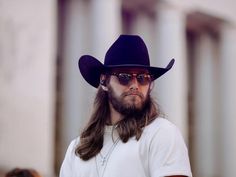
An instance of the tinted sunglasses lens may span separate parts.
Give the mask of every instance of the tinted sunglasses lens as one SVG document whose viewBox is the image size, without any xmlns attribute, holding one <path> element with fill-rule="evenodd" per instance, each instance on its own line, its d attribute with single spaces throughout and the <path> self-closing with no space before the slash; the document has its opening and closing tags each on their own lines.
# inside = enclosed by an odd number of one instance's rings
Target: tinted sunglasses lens
<svg viewBox="0 0 236 177">
<path fill-rule="evenodd" d="M 149 84 L 151 81 L 151 76 L 148 74 L 139 74 L 140 75 L 136 75 L 138 76 L 136 77 L 138 82 L 140 82 L 138 83 L 142 85 L 146 85 Z"/>
<path fill-rule="evenodd" d="M 124 73 L 120 73 L 119 75 L 118 73 L 118 77 L 120 84 L 124 85 L 128 85 L 132 78 L 132 75 Z"/>
<path fill-rule="evenodd" d="M 128 85 L 133 78 L 133 75 L 125 73 L 119 73 L 117 76 L 119 80 L 120 84 L 124 85 Z M 148 74 L 140 74 L 136 76 L 136 78 L 139 84 L 144 85 L 146 85 L 150 83 L 151 81 L 151 76 Z"/>
</svg>

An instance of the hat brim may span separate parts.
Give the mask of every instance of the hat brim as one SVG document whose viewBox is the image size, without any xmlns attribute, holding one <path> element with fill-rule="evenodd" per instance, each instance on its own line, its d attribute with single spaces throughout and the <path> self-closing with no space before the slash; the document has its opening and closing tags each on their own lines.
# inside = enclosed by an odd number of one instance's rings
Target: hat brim
<svg viewBox="0 0 236 177">
<path fill-rule="evenodd" d="M 104 65 L 97 59 L 92 56 L 88 55 L 83 55 L 79 60 L 79 62 L 78 63 L 81 74 L 86 81 L 91 85 L 96 88 L 99 86 L 100 82 L 100 75 L 106 71 L 113 68 L 120 68 L 131 67 L 144 68 L 148 70 L 153 77 L 153 80 L 157 79 L 171 69 L 175 61 L 173 58 L 165 68 L 155 67 L 143 65 L 128 64 L 126 65 Z"/>
</svg>

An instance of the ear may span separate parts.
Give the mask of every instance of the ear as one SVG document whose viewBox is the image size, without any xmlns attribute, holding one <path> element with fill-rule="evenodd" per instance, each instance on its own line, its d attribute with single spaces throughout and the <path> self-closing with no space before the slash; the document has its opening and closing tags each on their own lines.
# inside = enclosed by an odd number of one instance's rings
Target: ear
<svg viewBox="0 0 236 177">
<path fill-rule="evenodd" d="M 108 91 L 108 88 L 106 86 L 102 85 L 101 86 L 104 91 Z"/>
<path fill-rule="evenodd" d="M 102 74 L 100 77 L 100 84 L 102 88 L 104 91 L 108 91 L 108 88 L 106 86 L 106 76 Z"/>
</svg>

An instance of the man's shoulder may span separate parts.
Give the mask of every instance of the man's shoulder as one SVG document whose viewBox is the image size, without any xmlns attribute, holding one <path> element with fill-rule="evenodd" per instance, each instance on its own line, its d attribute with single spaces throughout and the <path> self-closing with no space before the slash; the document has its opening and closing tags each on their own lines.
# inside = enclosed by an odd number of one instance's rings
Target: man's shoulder
<svg viewBox="0 0 236 177">
<path fill-rule="evenodd" d="M 165 118 L 159 117 L 156 118 L 156 119 L 147 126 L 145 128 L 146 130 L 150 130 L 148 131 L 155 129 L 153 130 L 162 129 L 167 129 L 165 128 L 170 129 L 177 127 L 171 122 Z"/>
<path fill-rule="evenodd" d="M 68 147 L 68 150 L 72 151 L 76 151 L 75 150 L 78 145 L 80 140 L 80 137 L 77 137 L 73 139 L 70 143 Z"/>
<path fill-rule="evenodd" d="M 177 140 L 177 141 L 181 140 L 182 143 L 182 136 L 178 128 L 175 124 L 168 120 L 164 118 L 158 117 L 152 123 L 145 127 L 142 137 L 142 141 L 147 144 L 148 143 L 155 142 L 158 144 L 162 144 L 162 145 L 166 144 L 167 146 Z"/>
<path fill-rule="evenodd" d="M 147 137 L 151 137 L 156 135 L 157 134 L 167 134 L 172 135 L 170 134 L 175 134 L 176 131 L 178 131 L 178 129 L 175 124 L 174 124 L 170 121 L 165 118 L 159 117 L 157 118 L 147 126 L 144 128 L 144 132 L 143 133 L 147 135 L 149 136 Z"/>
</svg>

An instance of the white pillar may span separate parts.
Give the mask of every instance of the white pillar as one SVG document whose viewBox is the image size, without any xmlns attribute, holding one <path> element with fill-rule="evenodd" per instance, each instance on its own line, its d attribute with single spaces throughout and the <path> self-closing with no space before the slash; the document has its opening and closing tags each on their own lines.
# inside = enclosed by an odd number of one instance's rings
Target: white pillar
<svg viewBox="0 0 236 177">
<path fill-rule="evenodd" d="M 150 61 L 151 65 L 153 65 L 153 59 L 155 62 L 155 38 L 153 38 L 153 34 L 155 34 L 155 20 L 149 16 L 148 12 L 142 11 L 137 11 L 135 15 L 135 18 L 133 22 L 131 23 L 133 24 L 131 27 L 131 34 L 137 34 L 141 36 L 145 42 L 146 45 L 148 49 Z"/>
<path fill-rule="evenodd" d="M 236 25 L 232 26 L 228 24 L 224 24 L 226 25 L 222 27 L 221 36 L 221 64 L 220 62 L 221 69 L 221 82 L 220 86 L 221 90 L 220 96 L 221 96 L 220 106 L 221 110 L 221 123 L 220 121 L 222 135 L 221 140 L 222 156 L 221 160 L 222 170 L 222 176 L 226 177 L 230 177 L 234 174 L 236 174 L 236 170 L 235 166 L 236 162 L 236 137 L 235 139 L 236 131 L 236 127 L 235 129 L 236 123 L 236 68 L 235 70 L 236 62 L 236 47 L 235 43 L 236 39 Z"/>
<path fill-rule="evenodd" d="M 82 77 L 79 70 L 78 65 L 78 60 L 81 55 L 88 53 L 89 39 L 87 36 L 89 36 L 89 7 L 87 1 L 77 0 L 71 0 L 69 1 L 65 1 L 64 4 L 60 4 L 63 9 L 63 18 L 58 20 L 61 20 L 61 24 L 59 36 L 61 40 L 61 45 L 58 51 L 61 63 L 62 68 L 61 75 L 61 95 L 59 95 L 60 99 L 61 110 L 60 121 L 58 122 L 60 131 L 59 140 L 57 148 L 59 159 L 59 167 L 64 156 L 70 141 L 80 134 L 79 132 L 89 114 L 89 110 L 87 108 L 89 104 L 86 93 L 91 88 L 87 89 L 86 86 L 87 84 Z"/>
<path fill-rule="evenodd" d="M 5 1 L 0 1 L 0 173 L 5 172 L 17 167 L 29 168 L 33 168 L 40 172 L 45 177 L 54 176 L 54 143 L 55 121 L 54 117 L 55 93 L 55 79 L 56 39 L 56 9 L 57 5 L 55 0 L 45 1 L 33 1 L 29 0 L 19 1 Z"/>
<path fill-rule="evenodd" d="M 209 34 L 205 33 L 201 33 L 197 39 L 196 44 L 196 48 L 194 53 L 196 54 L 194 62 L 194 86 L 193 90 L 194 104 L 193 103 L 194 125 L 193 135 L 194 141 L 193 147 L 194 153 L 194 172 L 196 176 L 201 176 L 212 177 L 217 176 L 216 161 L 217 153 L 217 147 L 214 138 L 216 135 L 217 120 L 216 99 L 218 95 L 215 93 L 217 90 L 214 84 L 215 78 L 215 72 L 216 67 L 214 67 L 216 62 L 216 56 L 214 56 L 214 44 Z"/>
<path fill-rule="evenodd" d="M 188 124 L 187 115 L 188 111 L 187 104 L 187 79 L 186 52 L 186 43 L 185 16 L 184 12 L 180 9 L 169 5 L 164 3 L 159 3 L 157 7 L 157 39 L 156 37 L 157 43 L 156 60 L 155 65 L 158 66 L 165 67 L 172 58 L 176 58 L 176 62 L 171 70 L 165 75 L 158 79 L 155 83 L 157 90 L 158 97 L 159 103 L 162 109 L 167 116 L 169 120 L 175 123 L 180 129 L 187 142 L 188 130 Z"/>
<path fill-rule="evenodd" d="M 92 0 L 91 3 L 91 37 L 91 42 L 92 54 L 98 59 L 102 62 L 104 61 L 104 57 L 107 50 L 114 41 L 119 35 L 121 32 L 121 1 L 119 0 Z"/>
</svg>

